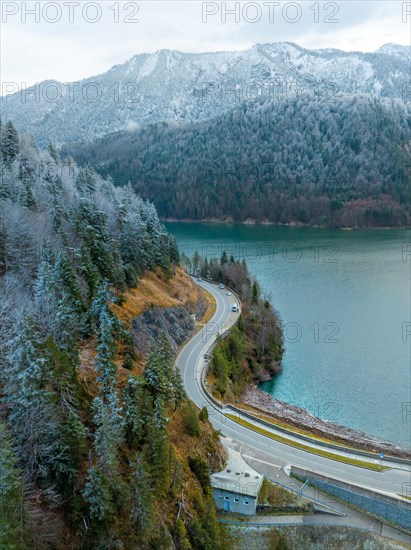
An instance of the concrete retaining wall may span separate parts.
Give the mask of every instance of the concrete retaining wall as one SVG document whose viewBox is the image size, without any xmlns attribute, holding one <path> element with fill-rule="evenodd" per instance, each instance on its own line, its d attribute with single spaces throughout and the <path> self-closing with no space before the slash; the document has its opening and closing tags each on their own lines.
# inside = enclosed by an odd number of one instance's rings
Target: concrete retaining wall
<svg viewBox="0 0 411 550">
<path fill-rule="evenodd" d="M 343 482 L 332 478 L 293 466 L 291 472 L 298 477 L 308 481 L 313 486 L 348 503 L 353 506 L 360 508 L 371 515 L 383 520 L 388 521 L 398 526 L 403 529 L 411 532 L 411 503 L 403 502 L 382 494 L 352 485 Z M 326 504 L 326 495 L 323 498 Z"/>
</svg>

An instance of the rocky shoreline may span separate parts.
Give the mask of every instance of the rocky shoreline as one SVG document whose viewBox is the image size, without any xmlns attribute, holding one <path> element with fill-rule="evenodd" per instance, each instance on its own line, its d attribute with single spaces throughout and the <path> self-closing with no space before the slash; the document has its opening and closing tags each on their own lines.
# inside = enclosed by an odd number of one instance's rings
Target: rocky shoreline
<svg viewBox="0 0 411 550">
<path fill-rule="evenodd" d="M 288 227 L 303 227 L 323 229 L 337 229 L 342 231 L 381 230 L 391 230 L 406 229 L 410 227 L 408 225 L 400 226 L 355 226 L 325 225 L 305 223 L 299 221 L 281 222 L 272 222 L 266 219 L 260 220 L 248 217 L 243 221 L 235 220 L 232 216 L 228 215 L 221 218 L 205 218 L 197 219 L 185 218 L 163 217 L 159 219 L 164 223 L 179 223 L 199 223 L 207 225 L 231 225 L 238 224 L 248 226 L 265 226 Z"/>
<path fill-rule="evenodd" d="M 276 399 L 266 392 L 257 388 L 257 384 L 253 383 L 248 385 L 242 397 L 242 402 L 257 409 L 262 413 L 289 424 L 295 428 L 307 430 L 314 435 L 325 437 L 338 443 L 356 447 L 361 450 L 378 453 L 383 452 L 389 455 L 404 458 L 411 459 L 411 450 L 389 441 L 380 439 L 374 436 L 328 421 L 316 417 L 306 410 L 291 404 Z"/>
</svg>

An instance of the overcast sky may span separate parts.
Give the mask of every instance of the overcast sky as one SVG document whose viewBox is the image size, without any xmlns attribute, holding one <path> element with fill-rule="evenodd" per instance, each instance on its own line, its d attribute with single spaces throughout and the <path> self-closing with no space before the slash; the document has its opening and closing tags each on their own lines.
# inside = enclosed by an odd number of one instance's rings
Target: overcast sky
<svg viewBox="0 0 411 550">
<path fill-rule="evenodd" d="M 98 74 L 138 53 L 152 52 L 165 48 L 191 52 L 246 49 L 257 43 L 291 41 L 308 48 L 332 47 L 347 50 L 373 51 L 384 43 L 393 42 L 405 45 L 410 44 L 411 16 L 411 2 L 345 0 L 337 2 L 317 2 L 313 0 L 298 2 L 206 2 L 195 0 L 177 1 L 120 1 L 111 0 L 95 2 L 69 0 L 33 2 L 1 0 L 1 81 L 30 85 L 46 79 L 55 79 L 65 82 L 73 81 Z M 224 5 L 227 11 L 234 9 L 236 14 L 225 13 Z M 30 14 L 30 10 L 36 11 L 36 15 Z"/>
</svg>

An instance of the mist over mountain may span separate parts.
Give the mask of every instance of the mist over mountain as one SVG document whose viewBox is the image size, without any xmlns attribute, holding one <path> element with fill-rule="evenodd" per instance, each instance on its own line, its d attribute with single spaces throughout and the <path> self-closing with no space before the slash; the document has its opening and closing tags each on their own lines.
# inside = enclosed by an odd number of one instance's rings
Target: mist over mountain
<svg viewBox="0 0 411 550">
<path fill-rule="evenodd" d="M 374 53 L 348 52 L 333 49 L 309 50 L 292 43 L 258 44 L 248 50 L 208 53 L 183 53 L 178 51 L 162 50 L 152 54 L 139 54 L 102 74 L 73 83 L 62 83 L 55 81 L 45 81 L 29 89 L 2 98 L 2 115 L 4 120 L 12 120 L 18 130 L 26 132 L 44 146 L 51 140 L 58 145 L 66 142 L 89 141 L 113 132 L 134 129 L 141 125 L 163 121 L 203 121 L 222 115 L 243 102 L 253 101 L 258 98 L 271 101 L 282 101 L 308 94 L 317 99 L 328 99 L 337 93 L 352 94 L 370 94 L 376 97 L 405 99 L 410 70 L 410 49 L 404 46 L 386 44 Z"/>
</svg>

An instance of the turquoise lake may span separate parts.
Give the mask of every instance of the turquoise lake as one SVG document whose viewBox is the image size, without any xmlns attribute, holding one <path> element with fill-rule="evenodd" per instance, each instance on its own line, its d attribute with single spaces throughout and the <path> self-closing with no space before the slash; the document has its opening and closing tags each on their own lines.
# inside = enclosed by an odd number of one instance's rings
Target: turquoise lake
<svg viewBox="0 0 411 550">
<path fill-rule="evenodd" d="M 282 364 L 283 372 L 261 387 L 277 398 L 305 408 L 315 415 L 407 446 L 411 444 L 411 327 L 410 322 L 411 300 L 411 250 L 409 230 L 394 230 L 346 231 L 320 228 L 230 225 L 173 222 L 165 225 L 176 236 L 181 251 L 190 256 L 197 250 L 203 255 L 219 257 L 223 249 L 237 258 L 243 258 L 278 312 L 284 326 L 285 352 Z"/>
</svg>

